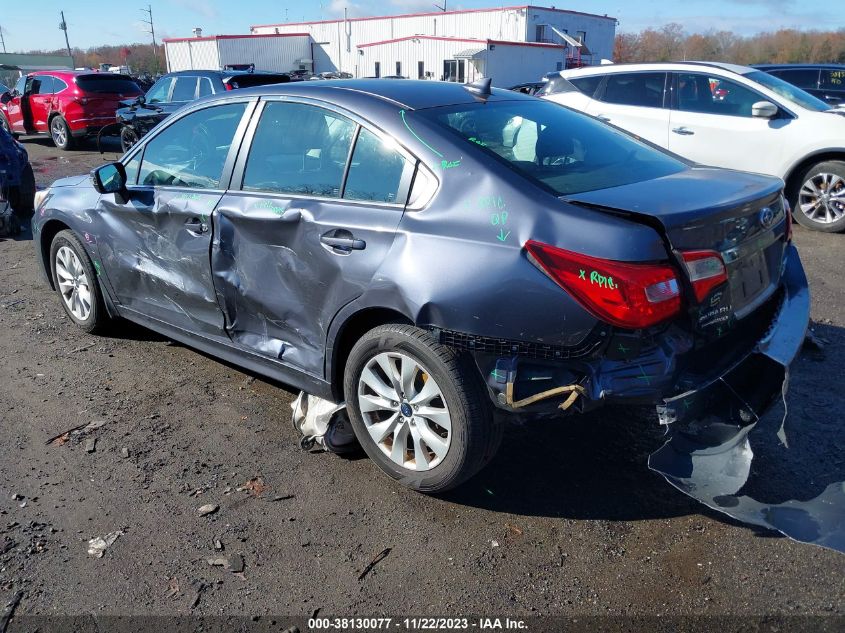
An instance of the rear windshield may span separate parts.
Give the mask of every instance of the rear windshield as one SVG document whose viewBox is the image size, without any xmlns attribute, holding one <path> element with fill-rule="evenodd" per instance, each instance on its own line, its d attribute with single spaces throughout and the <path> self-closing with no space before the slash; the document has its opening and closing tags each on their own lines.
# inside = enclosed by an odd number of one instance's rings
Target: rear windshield
<svg viewBox="0 0 845 633">
<path fill-rule="evenodd" d="M 524 101 L 520 100 L 442 107 L 419 111 L 420 115 L 436 122 L 452 133 L 507 164 L 516 171 L 534 180 L 559 196 L 619 186 L 658 178 L 686 170 L 687 164 L 627 134 L 590 117 L 548 101 Z"/>
<path fill-rule="evenodd" d="M 262 85 L 285 83 L 290 81 L 290 77 L 285 74 L 253 74 L 249 74 L 237 75 L 230 78 L 226 83 L 236 89 Z"/>
<path fill-rule="evenodd" d="M 99 74 L 97 75 L 84 75 L 76 77 L 76 83 L 79 88 L 85 92 L 91 93 L 112 94 L 138 94 L 142 92 L 135 82 L 125 76 L 115 75 Z"/>
</svg>

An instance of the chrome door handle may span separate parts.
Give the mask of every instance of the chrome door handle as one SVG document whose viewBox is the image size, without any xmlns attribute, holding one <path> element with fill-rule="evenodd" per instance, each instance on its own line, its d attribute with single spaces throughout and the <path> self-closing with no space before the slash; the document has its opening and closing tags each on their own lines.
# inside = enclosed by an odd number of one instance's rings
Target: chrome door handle
<svg viewBox="0 0 845 633">
<path fill-rule="evenodd" d="M 680 135 L 693 135 L 696 133 L 695 132 L 685 127 L 676 127 L 678 128 L 673 128 L 672 131 L 673 132 Z"/>
</svg>

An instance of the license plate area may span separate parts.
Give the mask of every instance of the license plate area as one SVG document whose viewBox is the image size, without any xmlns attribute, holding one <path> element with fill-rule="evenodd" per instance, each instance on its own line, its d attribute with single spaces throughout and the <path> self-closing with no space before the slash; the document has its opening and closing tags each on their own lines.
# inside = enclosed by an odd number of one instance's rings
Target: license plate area
<svg viewBox="0 0 845 633">
<path fill-rule="evenodd" d="M 729 280 L 734 311 L 740 310 L 751 303 L 771 286 L 771 276 L 765 251 L 760 250 L 749 254 L 731 265 L 729 269 Z"/>
</svg>

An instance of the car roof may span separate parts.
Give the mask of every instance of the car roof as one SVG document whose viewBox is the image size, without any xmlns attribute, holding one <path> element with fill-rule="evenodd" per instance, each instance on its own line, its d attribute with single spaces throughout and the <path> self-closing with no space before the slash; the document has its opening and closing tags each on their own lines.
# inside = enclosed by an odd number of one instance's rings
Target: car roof
<svg viewBox="0 0 845 633">
<path fill-rule="evenodd" d="M 663 70 L 668 71 L 707 67 L 716 68 L 741 75 L 751 73 L 758 69 L 748 66 L 720 62 L 698 61 L 682 61 L 680 62 L 657 62 L 639 63 L 607 64 L 560 71 L 560 75 L 566 78 L 619 72 L 648 71 Z"/>
<path fill-rule="evenodd" d="M 289 73 L 271 71 L 257 70 L 253 71 L 243 70 L 183 70 L 181 71 L 174 71 L 162 76 L 163 77 L 179 76 L 232 77 L 246 75 L 286 75 Z"/>
<path fill-rule="evenodd" d="M 122 73 L 103 72 L 91 71 L 61 70 L 45 70 L 43 71 L 36 71 L 28 73 L 27 76 L 44 75 L 62 78 L 74 78 L 84 76 L 90 76 L 94 77 L 101 76 L 113 76 L 132 80 L 130 76 Z"/>
<path fill-rule="evenodd" d="M 787 63 L 783 64 L 754 64 L 753 68 L 762 70 L 785 69 L 837 69 L 835 70 L 845 69 L 845 64 L 825 63 Z"/>
<path fill-rule="evenodd" d="M 245 88 L 238 90 L 239 95 L 276 96 L 293 95 L 308 96 L 350 106 L 361 97 L 377 99 L 390 102 L 404 109 L 415 110 L 448 105 L 471 104 L 478 101 L 464 84 L 426 80 L 394 79 L 348 79 L 304 82 L 293 82 Z M 510 101 L 522 99 L 534 100 L 533 97 L 494 87 L 488 101 Z M 206 99 L 225 98 L 225 93 L 219 97 L 215 96 Z"/>
</svg>

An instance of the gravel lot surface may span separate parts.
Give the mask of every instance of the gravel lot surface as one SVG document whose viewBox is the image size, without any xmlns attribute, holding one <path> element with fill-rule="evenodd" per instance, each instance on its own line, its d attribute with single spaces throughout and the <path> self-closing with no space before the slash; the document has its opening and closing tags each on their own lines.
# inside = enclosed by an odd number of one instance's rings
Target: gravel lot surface
<svg viewBox="0 0 845 633">
<path fill-rule="evenodd" d="M 0 243 L 0 587 L 0 606 L 21 591 L 17 615 L 184 615 L 309 616 L 319 609 L 319 615 L 685 615 L 740 616 L 845 615 L 845 556 L 739 524 L 688 499 L 646 468 L 646 456 L 660 445 L 662 432 L 648 413 L 611 408 L 586 417 L 509 428 L 500 454 L 483 473 L 458 490 L 436 499 L 407 491 L 380 474 L 370 460 L 302 452 L 290 423 L 290 405 L 295 393 L 127 323 L 109 337 L 93 337 L 75 329 L 38 273 L 29 233 Z M 823 353 L 805 351 L 793 369 L 790 406 L 795 418 L 791 428 L 811 470 L 813 446 L 801 448 L 802 428 L 811 428 L 829 476 L 843 471 L 845 400 L 845 236 L 811 233 L 798 227 L 795 236 L 809 276 L 813 298 L 813 330 L 827 342 Z M 90 148 L 63 154 L 41 139 L 25 139 L 40 187 L 116 157 L 114 145 L 104 156 Z M 100 559 L 88 554 L 89 539 L 116 537 Z M 362 579 L 358 579 L 370 561 L 389 547 L 391 551 Z M 218 509 L 202 517 L 199 509 L 209 503 Z M 62 437 L 64 431 L 82 425 L 90 426 Z"/>
</svg>

